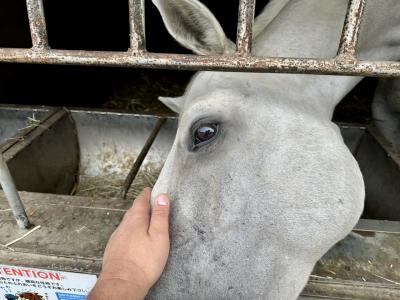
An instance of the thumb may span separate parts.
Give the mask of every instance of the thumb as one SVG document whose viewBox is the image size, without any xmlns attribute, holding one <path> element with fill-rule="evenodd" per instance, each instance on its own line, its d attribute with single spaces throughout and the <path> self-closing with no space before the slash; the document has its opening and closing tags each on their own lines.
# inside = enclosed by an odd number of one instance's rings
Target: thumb
<svg viewBox="0 0 400 300">
<path fill-rule="evenodd" d="M 160 236 L 164 236 L 168 237 L 169 218 L 169 214 L 170 202 L 168 197 L 166 194 L 162 194 L 155 197 L 154 204 L 151 215 L 151 219 L 149 229 L 149 234 L 155 236 L 153 235 Z"/>
</svg>

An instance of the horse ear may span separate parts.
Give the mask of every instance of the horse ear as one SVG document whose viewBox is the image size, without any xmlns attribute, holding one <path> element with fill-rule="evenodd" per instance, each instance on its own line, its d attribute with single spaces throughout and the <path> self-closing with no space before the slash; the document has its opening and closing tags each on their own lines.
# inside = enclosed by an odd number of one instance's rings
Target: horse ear
<svg viewBox="0 0 400 300">
<path fill-rule="evenodd" d="M 233 43 L 228 39 L 219 23 L 211 12 L 203 4 L 196 0 L 151 0 L 157 7 L 163 19 L 165 25 L 168 31 L 180 44 L 198 54 L 203 55 L 222 54 L 233 53 L 235 48 Z"/>
<path fill-rule="evenodd" d="M 179 114 L 182 110 L 184 103 L 184 97 L 174 97 L 176 98 L 170 97 L 159 97 L 158 99 L 165 105 L 173 111 Z"/>
</svg>

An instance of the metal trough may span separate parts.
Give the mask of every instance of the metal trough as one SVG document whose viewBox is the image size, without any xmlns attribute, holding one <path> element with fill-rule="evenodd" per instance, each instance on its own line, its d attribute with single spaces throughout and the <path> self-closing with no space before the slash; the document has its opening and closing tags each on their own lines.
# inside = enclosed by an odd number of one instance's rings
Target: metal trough
<svg viewBox="0 0 400 300">
<path fill-rule="evenodd" d="M 124 180 L 135 162 L 143 170 L 153 171 L 157 174 L 161 168 L 173 140 L 177 120 L 171 118 L 162 123 L 153 134 L 155 141 L 146 141 L 158 123 L 163 119 L 153 116 L 142 116 L 126 113 L 113 113 L 98 111 L 55 109 L 43 108 L 34 110 L 30 108 L 16 107 L 0 107 L 0 149 L 10 169 L 19 190 L 34 192 L 62 194 L 85 194 L 86 186 L 91 179 L 100 178 L 112 178 Z M 119 197 L 119 193 L 109 192 L 106 197 Z M 98 189 L 105 189 L 100 185 Z M 139 157 L 140 163 L 136 162 Z"/>
<path fill-rule="evenodd" d="M 0 194 L 0 263 L 14 264 L 35 267 L 92 273 L 99 273 L 102 254 L 109 236 L 118 224 L 124 212 L 130 205 L 138 191 L 144 186 L 153 184 L 167 156 L 173 141 L 177 125 L 176 118 L 168 118 L 163 122 L 156 116 L 100 111 L 0 106 L 0 149 L 18 188 L 30 222 L 35 226 L 40 225 L 40 229 L 13 244 L 12 240 L 24 233 L 18 227 L 4 194 Z M 332 249 L 317 265 L 308 285 L 304 291 L 304 299 L 323 297 L 330 299 L 400 299 L 400 250 L 400 226 L 395 213 L 382 220 L 362 219 L 352 234 Z M 399 160 L 390 147 L 374 129 L 361 126 L 341 124 L 341 129 L 347 144 L 357 159 L 366 175 L 367 193 L 367 210 L 365 216 L 369 218 L 368 205 L 383 199 L 383 195 L 389 195 L 384 203 L 391 206 L 396 213 L 400 208 L 396 202 L 399 186 L 385 186 L 387 193 L 383 194 L 381 183 L 388 177 L 400 178 Z M 128 176 L 136 177 L 126 199 L 119 197 Z M 368 177 L 371 170 L 383 181 Z"/>
</svg>

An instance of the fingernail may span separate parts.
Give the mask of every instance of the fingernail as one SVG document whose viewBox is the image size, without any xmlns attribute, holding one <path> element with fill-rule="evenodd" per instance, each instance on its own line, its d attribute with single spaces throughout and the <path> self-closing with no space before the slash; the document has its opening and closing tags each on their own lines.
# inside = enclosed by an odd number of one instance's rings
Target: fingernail
<svg viewBox="0 0 400 300">
<path fill-rule="evenodd" d="M 162 194 L 158 196 L 156 202 L 157 200 L 157 204 L 161 206 L 167 206 L 169 203 L 169 199 L 167 195 L 163 194 Z"/>
</svg>

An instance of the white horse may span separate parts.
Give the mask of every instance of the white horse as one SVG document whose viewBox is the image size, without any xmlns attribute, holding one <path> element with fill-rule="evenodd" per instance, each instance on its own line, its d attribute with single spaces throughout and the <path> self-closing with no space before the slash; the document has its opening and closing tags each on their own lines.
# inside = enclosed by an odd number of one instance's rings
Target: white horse
<svg viewBox="0 0 400 300">
<path fill-rule="evenodd" d="M 338 128 L 331 120 L 335 105 L 362 79 L 358 77 L 307 75 L 200 72 L 194 77 L 183 96 L 178 98 L 160 98 L 162 102 L 180 114 L 179 126 L 174 144 L 154 189 L 154 194 L 165 192 L 170 194 L 172 199 L 171 228 L 171 253 L 165 272 L 158 283 L 150 292 L 149 299 L 296 299 L 305 285 L 314 265 L 323 254 L 350 232 L 358 220 L 363 209 L 364 193 L 363 179 L 356 161 L 344 144 Z M 258 56 L 273 56 L 326 58 L 335 56 L 348 4 L 347 0 L 276 0 L 271 2 L 256 20 L 252 54 Z M 235 45 L 227 39 L 220 25 L 208 9 L 196 0 L 152 0 L 160 12 L 168 30 L 178 42 L 199 54 L 231 54 Z M 393 60 L 399 58 L 400 48 L 396 38 L 400 28 L 400 0 L 369 0 L 361 34 L 359 53 L 360 58 Z"/>
</svg>

